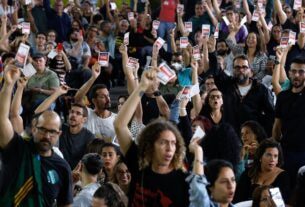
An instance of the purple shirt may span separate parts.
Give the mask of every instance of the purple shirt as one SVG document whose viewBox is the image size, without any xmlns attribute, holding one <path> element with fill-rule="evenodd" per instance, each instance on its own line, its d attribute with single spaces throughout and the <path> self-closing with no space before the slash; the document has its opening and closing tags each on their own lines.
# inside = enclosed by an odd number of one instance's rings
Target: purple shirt
<svg viewBox="0 0 305 207">
<path fill-rule="evenodd" d="M 248 31 L 245 25 L 243 25 L 236 34 L 235 36 L 236 42 L 237 43 L 244 43 L 248 34 Z M 226 25 L 224 21 L 222 21 L 220 27 L 220 31 L 221 31 L 226 34 L 229 34 L 229 29 L 227 25 Z"/>
</svg>

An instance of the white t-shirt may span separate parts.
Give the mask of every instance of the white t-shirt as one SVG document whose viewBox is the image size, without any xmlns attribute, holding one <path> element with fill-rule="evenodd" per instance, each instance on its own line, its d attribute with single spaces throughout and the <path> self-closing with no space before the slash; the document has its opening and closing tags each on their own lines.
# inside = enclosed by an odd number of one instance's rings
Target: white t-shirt
<svg viewBox="0 0 305 207">
<path fill-rule="evenodd" d="M 102 137 L 109 138 L 111 141 L 115 136 L 115 132 L 113 123 L 117 115 L 117 114 L 111 112 L 111 114 L 110 116 L 106 118 L 102 118 L 98 116 L 95 112 L 95 111 L 90 108 L 87 108 L 88 114 L 88 119 L 86 123 L 85 122 L 85 127 L 92 132 L 95 136 L 96 137 Z"/>
<path fill-rule="evenodd" d="M 252 84 L 247 85 L 249 86 L 238 86 L 238 88 L 240 92 L 241 96 L 245 96 L 251 88 Z"/>
</svg>

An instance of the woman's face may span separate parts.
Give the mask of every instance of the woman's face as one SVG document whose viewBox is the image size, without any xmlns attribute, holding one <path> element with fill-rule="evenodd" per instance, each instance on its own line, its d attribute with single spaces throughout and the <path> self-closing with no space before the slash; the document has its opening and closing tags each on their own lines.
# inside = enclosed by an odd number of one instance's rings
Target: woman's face
<svg viewBox="0 0 305 207">
<path fill-rule="evenodd" d="M 265 171 L 271 171 L 275 169 L 278 163 L 278 160 L 279 152 L 277 148 L 266 148 L 265 152 L 264 153 L 261 158 L 261 169 Z"/>
<path fill-rule="evenodd" d="M 250 145 L 255 142 L 257 143 L 257 138 L 255 134 L 253 132 L 250 127 L 246 126 L 244 126 L 243 128 L 242 126 L 241 133 L 241 138 L 243 142 L 244 145 Z"/>
<path fill-rule="evenodd" d="M 214 91 L 212 91 L 209 96 L 209 104 L 213 111 L 214 110 L 219 109 L 221 108 L 223 104 L 222 93 L 220 91 L 216 90 Z"/>
<path fill-rule="evenodd" d="M 281 28 L 278 26 L 274 26 L 272 30 L 272 34 L 273 38 L 277 41 L 280 41 L 281 37 Z"/>
<path fill-rule="evenodd" d="M 247 38 L 246 43 L 249 49 L 250 48 L 256 48 L 257 42 L 257 38 L 255 34 L 254 33 L 250 33 Z"/>
<path fill-rule="evenodd" d="M 223 167 L 220 172 L 218 177 L 214 184 L 210 189 L 213 197 L 216 202 L 223 204 L 227 204 L 232 202 L 234 195 L 236 187 L 236 182 L 234 173 L 232 169 L 228 167 Z"/>
<path fill-rule="evenodd" d="M 275 207 L 274 203 L 272 201 L 269 191 L 266 189 L 262 191 L 260 200 L 259 207 Z"/>
<path fill-rule="evenodd" d="M 125 185 L 125 186 L 129 184 L 131 180 L 131 176 L 130 172 L 129 172 L 127 167 L 124 163 L 120 163 L 117 167 L 116 176 L 115 174 L 117 181 L 118 179 L 118 185 L 123 186 L 121 185 Z"/>
<path fill-rule="evenodd" d="M 80 26 L 78 22 L 74 21 L 73 23 L 72 21 L 72 29 L 75 30 L 73 29 L 77 30 L 80 30 Z"/>
<path fill-rule="evenodd" d="M 107 170 L 112 170 L 119 159 L 119 154 L 118 156 L 114 148 L 110 146 L 108 147 L 104 147 L 102 150 L 102 159 L 104 164 L 104 168 Z"/>
</svg>

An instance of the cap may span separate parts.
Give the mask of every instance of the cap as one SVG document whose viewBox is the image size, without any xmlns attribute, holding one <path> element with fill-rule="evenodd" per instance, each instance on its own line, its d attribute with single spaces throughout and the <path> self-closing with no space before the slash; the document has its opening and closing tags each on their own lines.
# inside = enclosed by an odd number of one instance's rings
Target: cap
<svg viewBox="0 0 305 207">
<path fill-rule="evenodd" d="M 34 53 L 32 56 L 33 59 L 43 58 L 42 57 L 44 58 L 46 56 L 42 53 L 37 52 L 39 53 Z"/>
</svg>

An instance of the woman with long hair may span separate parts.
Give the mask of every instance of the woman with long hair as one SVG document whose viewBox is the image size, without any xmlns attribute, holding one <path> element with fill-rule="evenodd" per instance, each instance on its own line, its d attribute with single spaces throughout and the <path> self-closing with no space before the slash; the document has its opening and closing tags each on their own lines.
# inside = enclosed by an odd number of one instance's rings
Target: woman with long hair
<svg viewBox="0 0 305 207">
<path fill-rule="evenodd" d="M 254 157 L 254 161 L 252 167 L 248 170 L 244 171 L 237 186 L 236 194 L 234 200 L 238 202 L 241 201 L 250 200 L 253 192 L 256 187 L 263 185 L 271 185 L 279 188 L 286 203 L 287 203 L 290 195 L 290 183 L 289 178 L 287 172 L 281 169 L 283 162 L 283 157 L 282 150 L 280 144 L 272 139 L 267 139 L 262 141 L 257 149 Z"/>
</svg>

